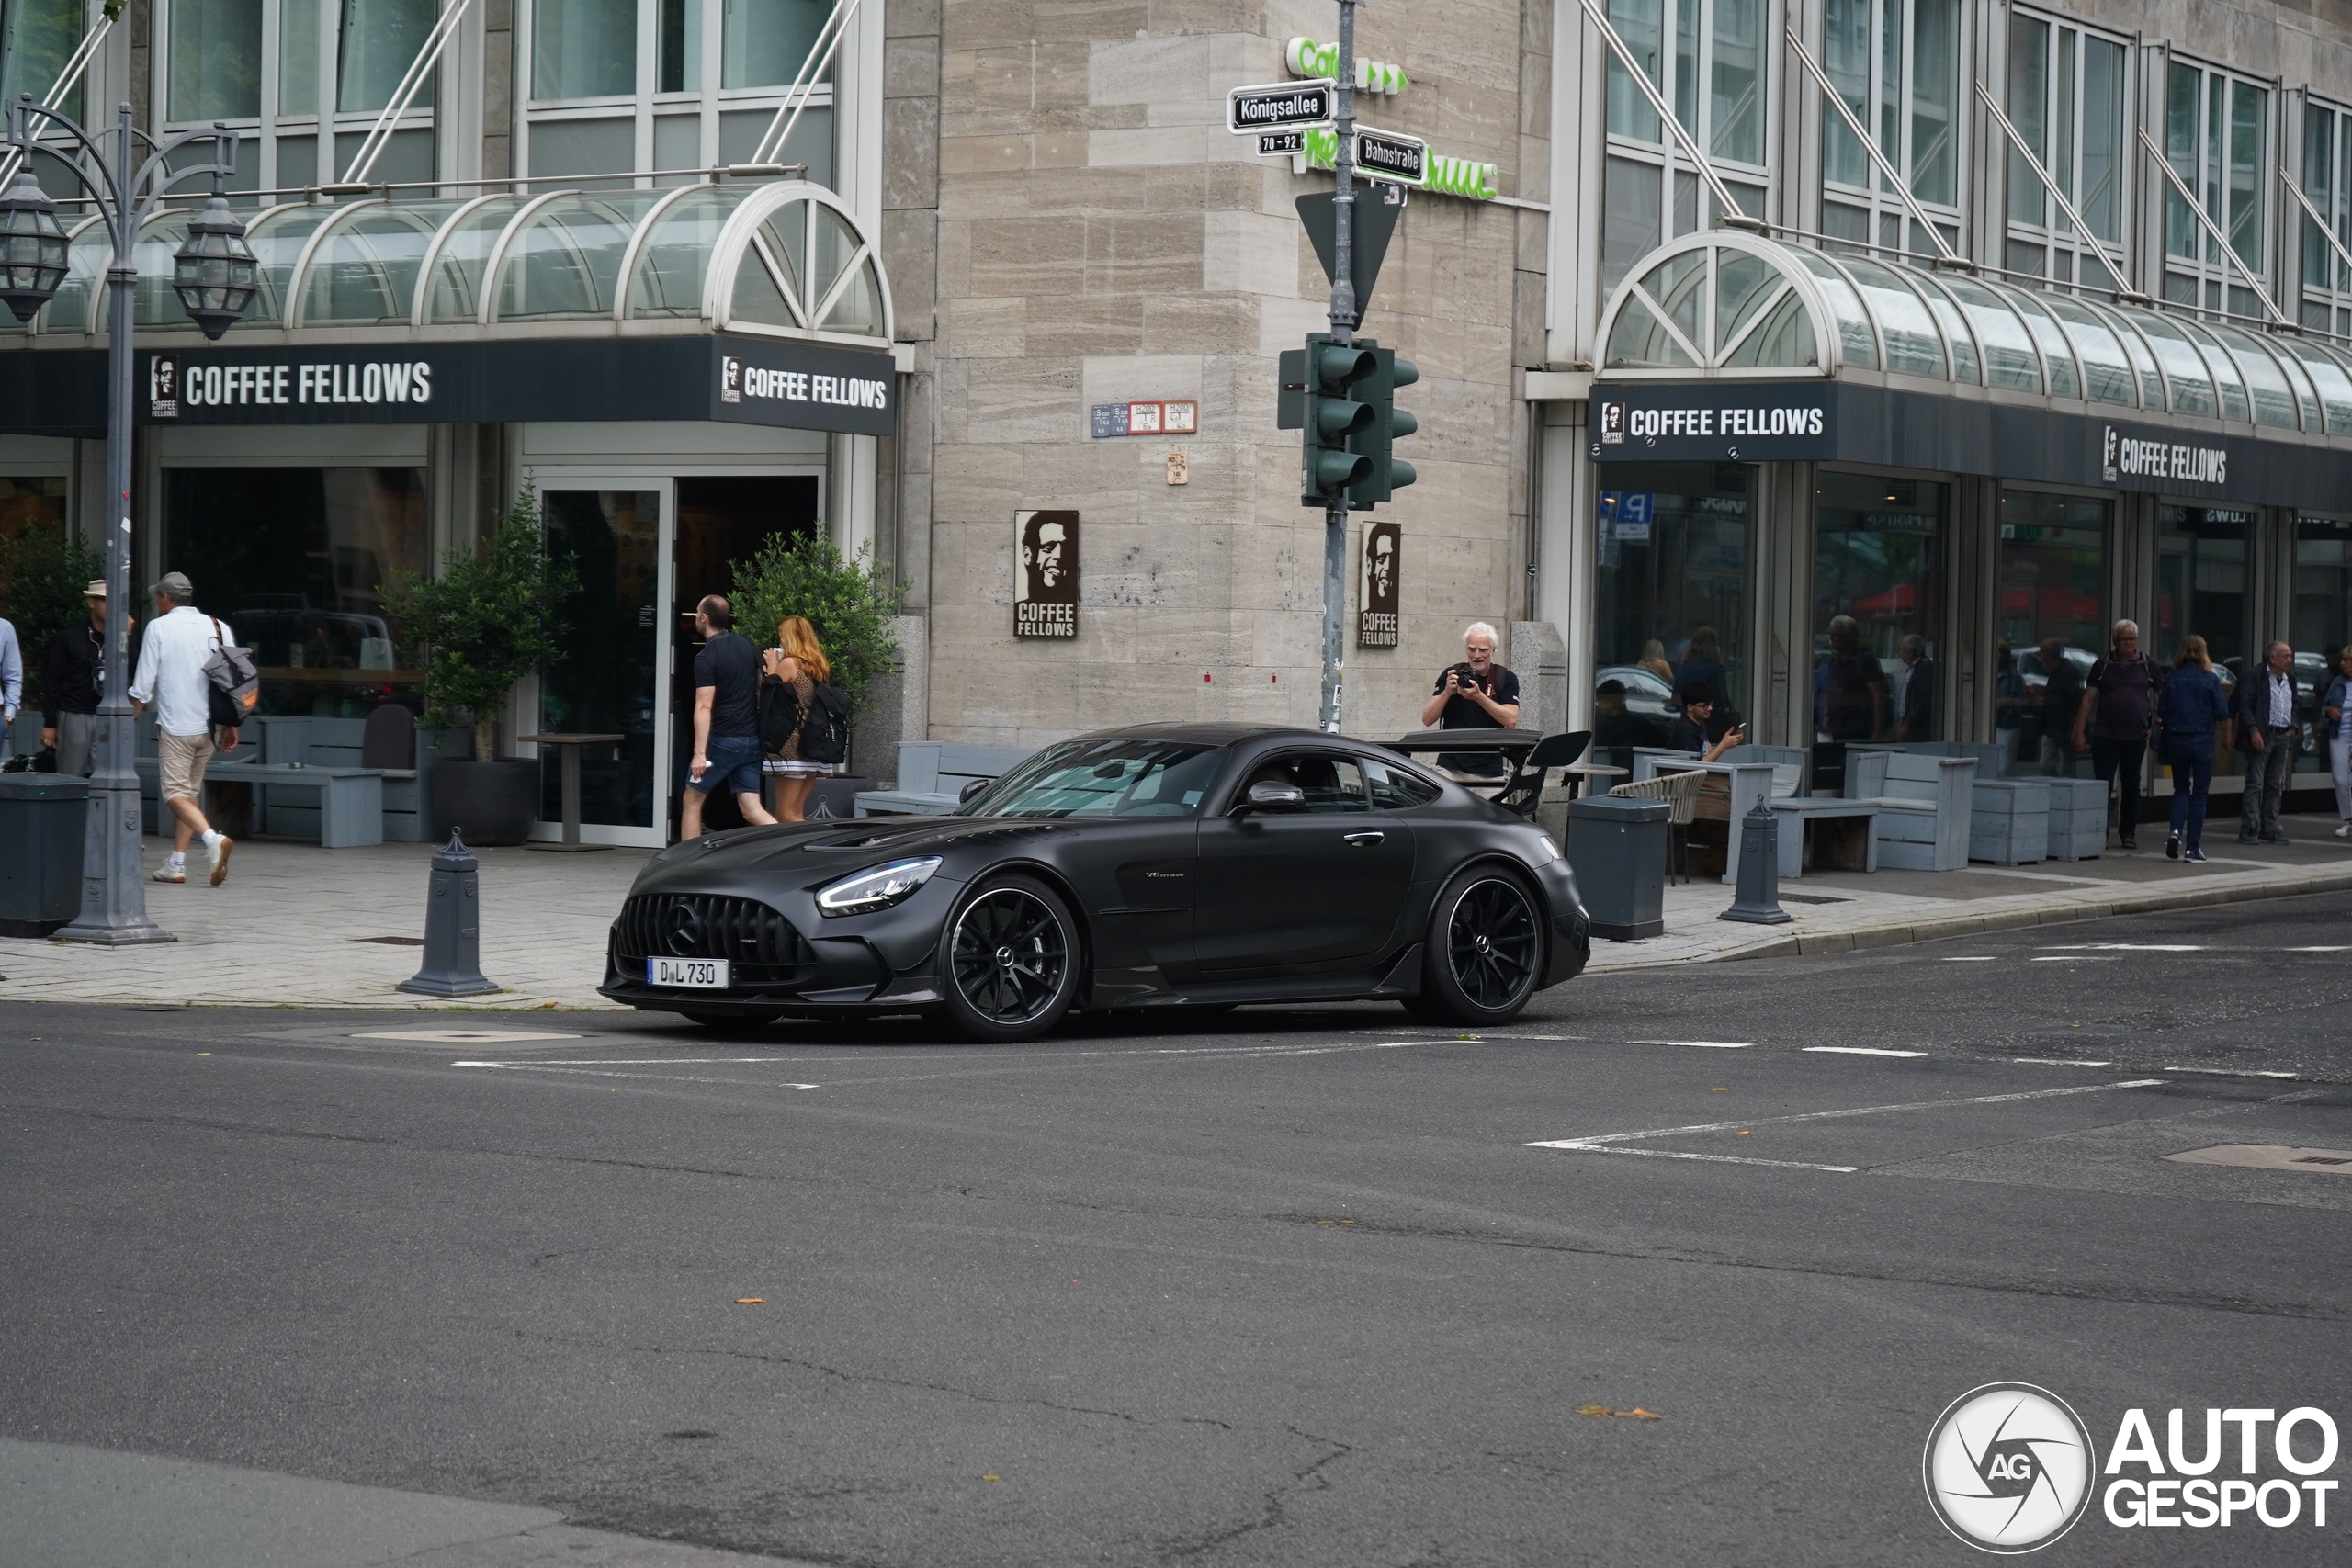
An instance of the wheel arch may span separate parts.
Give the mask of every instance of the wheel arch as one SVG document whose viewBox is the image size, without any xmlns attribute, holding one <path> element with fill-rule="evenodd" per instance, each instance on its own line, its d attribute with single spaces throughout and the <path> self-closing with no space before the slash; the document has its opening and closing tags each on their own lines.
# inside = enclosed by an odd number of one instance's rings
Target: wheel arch
<svg viewBox="0 0 2352 1568">
<path fill-rule="evenodd" d="M 991 863 L 977 871 L 966 884 L 967 890 L 986 885 L 993 879 L 1005 874 L 1026 874 L 1046 885 L 1061 898 L 1076 923 L 1079 952 L 1078 997 L 1084 998 L 1090 990 L 1093 975 L 1095 942 L 1090 914 L 1068 874 L 1048 862 L 1025 858 Z M 945 964 L 945 937 L 943 931 L 940 964 Z"/>
</svg>

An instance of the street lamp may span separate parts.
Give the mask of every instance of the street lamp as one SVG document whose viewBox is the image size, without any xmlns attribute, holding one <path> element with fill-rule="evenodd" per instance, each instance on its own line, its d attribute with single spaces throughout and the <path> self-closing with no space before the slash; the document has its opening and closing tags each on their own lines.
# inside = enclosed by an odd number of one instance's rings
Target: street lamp
<svg viewBox="0 0 2352 1568">
<path fill-rule="evenodd" d="M 222 124 L 156 142 L 134 128 L 130 104 L 119 104 L 111 152 L 74 120 L 26 94 L 7 107 L 6 141 L 24 160 L 0 203 L 0 296 L 20 321 L 28 321 L 55 295 L 67 271 L 67 244 L 52 203 L 30 173 L 35 120 L 74 143 L 76 156 L 56 158 L 89 191 L 110 241 L 108 372 L 106 684 L 98 712 L 80 915 L 55 934 L 61 939 L 118 945 L 175 940 L 149 918 L 144 908 L 141 788 L 134 764 L 128 649 L 131 520 L 134 246 L 140 230 L 174 186 L 189 178 L 210 178 L 213 192 L 174 259 L 174 287 L 187 310 L 212 341 L 242 316 L 255 291 L 257 266 L 242 225 L 226 204 L 223 183 L 234 175 L 239 135 Z M 215 144 L 213 160 L 173 170 L 168 160 L 182 147 L 209 138 Z M 134 165 L 141 141 L 154 150 Z"/>
</svg>

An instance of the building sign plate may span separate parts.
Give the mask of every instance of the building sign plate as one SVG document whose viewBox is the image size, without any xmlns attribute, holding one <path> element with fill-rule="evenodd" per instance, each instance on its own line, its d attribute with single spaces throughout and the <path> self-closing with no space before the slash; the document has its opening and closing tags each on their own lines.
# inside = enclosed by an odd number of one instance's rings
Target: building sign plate
<svg viewBox="0 0 2352 1568">
<path fill-rule="evenodd" d="M 1236 87 L 1228 93 L 1228 128 L 1233 133 L 1253 135 L 1263 131 L 1323 126 L 1330 123 L 1335 112 L 1335 82 L 1329 78 Z"/>
<path fill-rule="evenodd" d="M 1598 461 L 1800 461 L 1826 459 L 1836 455 L 1838 389 L 1827 381 L 1766 383 L 1724 381 L 1688 385 L 1610 385 L 1593 389 L 1591 456 Z"/>
<path fill-rule="evenodd" d="M 1401 528 L 1395 521 L 1369 524 L 1363 534 L 1357 641 L 1358 648 L 1396 648 L 1398 644 L 1401 573 Z"/>
<path fill-rule="evenodd" d="M 1040 510 L 1016 512 L 1015 612 L 1013 634 L 1018 638 L 1074 638 L 1078 632 L 1080 541 L 1080 513 L 1072 510 Z"/>
</svg>

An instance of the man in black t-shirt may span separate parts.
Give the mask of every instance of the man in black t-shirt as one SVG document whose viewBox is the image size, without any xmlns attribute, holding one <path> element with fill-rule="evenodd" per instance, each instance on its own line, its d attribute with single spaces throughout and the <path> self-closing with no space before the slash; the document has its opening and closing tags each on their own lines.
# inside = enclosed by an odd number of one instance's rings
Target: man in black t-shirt
<svg viewBox="0 0 2352 1568">
<path fill-rule="evenodd" d="M 1520 686 L 1514 672 L 1493 662 L 1497 635 L 1490 624 L 1476 622 L 1464 634 L 1465 661 L 1441 672 L 1421 715 L 1421 724 L 1449 729 L 1511 729 L 1519 725 Z M 1508 771 L 1500 753 L 1443 753 L 1437 758 L 1438 768 L 1463 782 L 1489 783 L 1502 779 Z"/>
<path fill-rule="evenodd" d="M 775 819 L 763 807 L 755 696 L 763 667 L 758 652 L 748 640 L 731 631 L 732 609 L 726 598 L 711 594 L 699 603 L 695 624 L 705 642 L 694 660 L 695 696 L 693 755 L 682 804 L 681 839 L 693 840 L 701 834 L 704 798 L 722 784 L 730 789 L 747 823 L 773 826 Z"/>
</svg>

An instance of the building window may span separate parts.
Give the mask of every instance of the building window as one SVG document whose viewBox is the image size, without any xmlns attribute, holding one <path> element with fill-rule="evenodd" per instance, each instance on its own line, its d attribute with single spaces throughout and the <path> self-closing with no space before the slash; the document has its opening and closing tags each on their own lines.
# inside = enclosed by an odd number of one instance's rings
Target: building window
<svg viewBox="0 0 2352 1568">
<path fill-rule="evenodd" d="M 2352 112 L 2312 102 L 2306 108 L 2302 186 L 2306 197 L 2334 231 L 2337 243 L 2352 249 Z M 2346 266 L 2322 227 L 2306 213 L 2297 214 L 2302 240 L 2302 323 L 2309 329 L 2338 335 L 2352 335 L 2352 266 Z"/>
<path fill-rule="evenodd" d="M 2121 276 L 2083 254 L 2095 243 L 2121 266 L 2127 186 L 2126 50 L 2122 43 L 2079 28 L 2019 12 L 2010 21 L 2007 116 L 2091 231 L 2085 237 L 2064 218 L 2029 161 L 2011 145 L 2007 163 L 2008 231 L 2004 265 L 2013 273 L 2109 287 Z"/>
<path fill-rule="evenodd" d="M 1962 179 L 1960 149 L 1963 43 L 1960 0 L 1828 0 L 1825 9 L 1824 67 L 1839 95 L 1896 169 L 1906 171 L 1910 192 L 1943 232 L 1947 243 L 1958 250 Z M 1936 248 L 1925 234 L 1907 231 L 1903 205 L 1850 130 L 1834 112 L 1825 114 L 1823 232 L 1857 243 L 1932 256 Z"/>
<path fill-rule="evenodd" d="M 2108 647 L 2107 548 L 2114 503 L 2103 499 L 2004 489 L 1997 502 L 1995 719 L 2004 776 L 2088 776 L 2088 759 L 2072 751 L 2071 737 L 2087 671 Z"/>
<path fill-rule="evenodd" d="M 826 0 L 519 0 L 517 23 L 531 38 L 530 121 L 523 161 L 529 175 L 582 176 L 695 171 L 752 159 L 831 9 Z M 816 183 L 831 183 L 833 73 L 831 64 L 812 83 L 806 108 L 778 162 L 801 164 Z"/>
<path fill-rule="evenodd" d="M 7 103 L 15 103 L 22 94 L 30 93 L 37 102 L 46 102 L 58 76 L 85 34 L 83 0 L 14 0 L 0 9 L 0 93 Z M 78 121 L 84 120 L 82 85 L 78 80 L 58 107 Z"/>
<path fill-rule="evenodd" d="M 2269 92 L 2263 86 L 2201 66 L 2175 61 L 2167 76 L 2165 145 L 2166 158 L 2246 270 L 2260 278 L 2266 268 L 2264 231 L 2268 197 Z M 2259 319 L 2260 304 L 2179 194 L 2167 181 L 2165 206 L 2165 299 L 2197 308 Z"/>
<path fill-rule="evenodd" d="M 1679 691 L 1687 684 L 1708 685 L 1717 698 L 1711 724 L 1718 731 L 1748 711 L 1747 602 L 1753 544 L 1752 467 L 1736 464 L 1612 465 L 1602 471 L 1603 482 L 1619 487 L 1600 491 L 1595 746 L 1607 748 L 1663 744 L 1669 721 L 1679 715 Z"/>
<path fill-rule="evenodd" d="M 2170 665 L 2188 635 L 2202 636 L 2218 675 L 2228 688 L 2260 661 L 2252 647 L 2248 621 L 2249 553 L 2256 513 L 2242 509 L 2167 504 L 2158 507 L 2155 623 L 2148 649 L 2162 664 Z M 2216 773 L 2226 774 L 2238 771 L 2235 754 L 2216 757 Z"/>
<path fill-rule="evenodd" d="M 170 9 L 168 57 L 168 118 L 175 121 L 201 122 L 218 119 L 252 119 L 260 116 L 263 0 L 176 0 Z"/>
<path fill-rule="evenodd" d="M 2347 642 L 2352 642 L 2352 521 L 2305 516 L 2297 518 L 2290 640 L 2296 651 L 2296 678 L 2300 688 L 2307 680 L 2312 686 L 2310 743 L 2299 751 L 2294 771 L 2326 772 L 2330 766 L 2329 740 L 2335 739 L 2317 709 L 2332 679 L 2342 672 L 2338 661 Z"/>
<path fill-rule="evenodd" d="M 1610 0 L 1611 21 L 1686 130 L 1748 216 L 1765 216 L 1770 177 L 1765 165 L 1770 0 Z M 1717 213 L 1711 192 L 1702 207 L 1702 184 L 1633 79 L 1611 53 L 1608 66 L 1605 118 L 1611 144 L 1604 173 L 1603 293 L 1612 291 L 1634 261 L 1665 240 L 1712 225 Z"/>
<path fill-rule="evenodd" d="M 400 83 L 424 45 L 435 21 L 435 0 L 341 0 L 337 108 L 348 112 L 379 112 L 389 106 Z M 429 107 L 433 102 L 433 85 L 429 78 L 419 89 L 411 106 Z"/>
<path fill-rule="evenodd" d="M 1936 660 L 1940 647 L 1941 540 L 1949 487 L 1929 481 L 1824 472 L 1818 481 L 1813 593 L 1812 727 L 1815 739 L 1923 741 L 1942 739 Z"/>
</svg>

